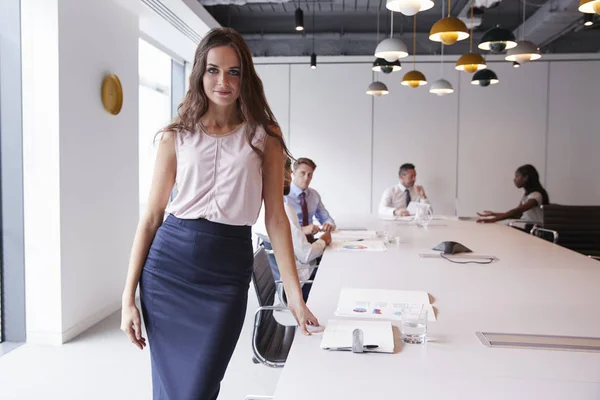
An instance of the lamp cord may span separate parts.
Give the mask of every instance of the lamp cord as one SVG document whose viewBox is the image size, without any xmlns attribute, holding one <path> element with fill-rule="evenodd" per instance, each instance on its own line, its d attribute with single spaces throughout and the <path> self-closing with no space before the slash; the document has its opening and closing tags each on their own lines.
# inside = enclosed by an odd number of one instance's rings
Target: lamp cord
<svg viewBox="0 0 600 400">
<path fill-rule="evenodd" d="M 315 53 L 315 45 L 314 47 L 316 30 L 315 27 L 315 8 L 316 0 L 315 1 L 313 4 L 312 21 L 313 28 L 312 43 L 312 52 Z"/>
<path fill-rule="evenodd" d="M 470 48 L 469 52 L 473 53 L 472 52 L 473 36 L 474 17 L 474 8 L 475 0 L 472 0 L 471 9 L 470 19 L 471 23 L 470 38 Z"/>
<path fill-rule="evenodd" d="M 416 70 L 415 63 L 416 65 L 416 14 L 414 15 L 413 32 L 413 70 Z"/>
<path fill-rule="evenodd" d="M 489 260 L 485 261 L 459 261 L 453 260 L 441 253 L 440 256 L 444 259 L 453 263 L 460 264 L 478 264 L 482 265 L 491 264 L 494 260 L 494 258 L 489 257 Z"/>
</svg>

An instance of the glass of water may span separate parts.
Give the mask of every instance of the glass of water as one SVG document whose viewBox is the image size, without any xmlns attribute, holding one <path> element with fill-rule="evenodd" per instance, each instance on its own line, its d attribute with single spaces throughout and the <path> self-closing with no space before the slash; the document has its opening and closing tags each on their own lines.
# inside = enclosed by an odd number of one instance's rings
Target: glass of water
<svg viewBox="0 0 600 400">
<path fill-rule="evenodd" d="M 420 306 L 408 307 L 401 310 L 401 328 L 402 338 L 405 343 L 418 344 L 424 344 L 427 340 L 427 323 L 428 311 Z"/>
</svg>

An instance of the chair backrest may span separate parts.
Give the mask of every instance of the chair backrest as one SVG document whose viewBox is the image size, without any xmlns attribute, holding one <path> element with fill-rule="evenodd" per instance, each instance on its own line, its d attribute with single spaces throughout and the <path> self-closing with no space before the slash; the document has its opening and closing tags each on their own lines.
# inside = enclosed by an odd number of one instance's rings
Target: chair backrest
<svg viewBox="0 0 600 400">
<path fill-rule="evenodd" d="M 285 307 L 276 307 L 272 306 L 276 291 L 276 287 L 269 264 L 266 251 L 263 247 L 260 247 L 254 254 L 254 261 L 252 277 L 252 281 L 258 298 L 259 308 L 256 313 L 252 340 L 254 356 L 255 361 L 271 367 L 282 367 L 285 363 L 295 335 L 295 326 L 288 326 L 280 325 L 274 317 L 273 312 L 274 309 L 280 309 L 285 310 Z"/>
<path fill-rule="evenodd" d="M 579 206 L 551 204 L 542 206 L 543 214 L 543 228 L 558 232 L 558 244 L 562 246 L 585 255 L 600 256 L 600 206 Z"/>
<path fill-rule="evenodd" d="M 252 275 L 252 281 L 258 298 L 259 306 L 268 306 L 273 304 L 275 293 L 276 295 L 276 287 L 265 249 L 263 247 L 259 247 L 254 254 L 253 270 Z"/>
<path fill-rule="evenodd" d="M 261 233 L 256 233 L 258 240 L 259 246 L 263 246 L 266 251 L 269 264 L 274 280 L 281 280 L 281 276 L 269 237 Z"/>
</svg>

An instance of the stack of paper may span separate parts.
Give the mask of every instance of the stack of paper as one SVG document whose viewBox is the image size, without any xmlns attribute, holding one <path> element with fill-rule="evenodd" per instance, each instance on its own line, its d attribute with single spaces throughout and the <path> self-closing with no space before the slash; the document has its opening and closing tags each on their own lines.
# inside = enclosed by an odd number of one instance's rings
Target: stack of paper
<svg viewBox="0 0 600 400">
<path fill-rule="evenodd" d="M 377 236 L 376 231 L 370 230 L 337 230 L 331 234 L 333 241 L 340 241 L 357 240 L 361 239 L 365 240 L 370 239 L 376 239 Z"/>
<path fill-rule="evenodd" d="M 424 309 L 428 310 L 428 321 L 436 321 L 435 314 L 427 293 L 423 291 L 389 290 L 377 289 L 359 289 L 343 288 L 340 294 L 335 315 L 343 317 L 369 318 L 393 320 L 401 320 L 401 310 L 405 308 Z"/>
<path fill-rule="evenodd" d="M 394 349 L 394 338 L 391 323 L 387 321 L 329 320 L 324 332 L 320 347 L 327 350 L 331 349 L 352 348 L 353 331 L 360 328 L 363 332 L 363 346 L 374 345 L 379 347 L 368 350 L 372 352 L 393 353 Z"/>
</svg>

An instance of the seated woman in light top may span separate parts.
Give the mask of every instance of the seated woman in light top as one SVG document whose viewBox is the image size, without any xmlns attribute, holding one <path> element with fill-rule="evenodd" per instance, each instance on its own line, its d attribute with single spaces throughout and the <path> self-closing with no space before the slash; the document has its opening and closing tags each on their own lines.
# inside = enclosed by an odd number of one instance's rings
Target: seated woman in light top
<svg viewBox="0 0 600 400">
<path fill-rule="evenodd" d="M 542 211 L 540 206 L 549 204 L 549 197 L 546 191 L 542 186 L 539 180 L 539 175 L 536 169 L 531 165 L 527 164 L 518 168 L 515 173 L 514 183 L 516 187 L 524 189 L 524 195 L 518 207 L 503 213 L 499 213 L 488 211 L 478 214 L 481 218 L 476 222 L 486 223 L 490 223 L 508 219 L 521 219 L 532 223 L 533 224 L 542 222 Z"/>
</svg>

